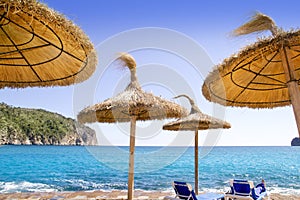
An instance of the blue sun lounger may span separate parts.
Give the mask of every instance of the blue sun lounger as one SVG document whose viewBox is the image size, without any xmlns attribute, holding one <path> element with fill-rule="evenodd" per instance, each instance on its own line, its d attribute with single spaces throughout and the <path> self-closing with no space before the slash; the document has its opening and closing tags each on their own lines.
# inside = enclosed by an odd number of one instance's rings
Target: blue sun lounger
<svg viewBox="0 0 300 200">
<path fill-rule="evenodd" d="M 267 195 L 267 192 L 264 191 L 259 194 L 254 190 L 256 190 L 254 186 L 253 181 L 243 180 L 235 180 L 231 179 L 230 182 L 230 188 L 231 188 L 230 192 L 225 194 L 225 200 L 233 199 L 250 200 L 260 200 Z"/>
<path fill-rule="evenodd" d="M 195 194 L 193 189 L 192 188 L 191 184 L 184 182 L 182 182 L 174 181 L 172 184 L 176 194 L 175 198 L 170 197 L 166 197 L 163 199 L 168 200 L 176 200 L 180 199 L 189 200 L 224 200 L 224 196 L 223 194 L 213 193 L 208 193 L 197 195 Z"/>
</svg>

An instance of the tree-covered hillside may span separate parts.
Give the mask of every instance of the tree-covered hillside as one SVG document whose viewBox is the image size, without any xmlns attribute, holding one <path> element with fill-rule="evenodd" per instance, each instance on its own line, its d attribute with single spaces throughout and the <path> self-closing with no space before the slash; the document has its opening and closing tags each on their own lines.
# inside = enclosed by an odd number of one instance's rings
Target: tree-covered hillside
<svg viewBox="0 0 300 200">
<path fill-rule="evenodd" d="M 48 145 L 93 145 L 97 144 L 96 136 L 94 131 L 88 127 L 79 124 L 73 119 L 65 117 L 59 114 L 50 112 L 40 109 L 31 109 L 15 107 L 10 106 L 4 103 L 0 103 L 0 144 L 25 144 Z"/>
</svg>

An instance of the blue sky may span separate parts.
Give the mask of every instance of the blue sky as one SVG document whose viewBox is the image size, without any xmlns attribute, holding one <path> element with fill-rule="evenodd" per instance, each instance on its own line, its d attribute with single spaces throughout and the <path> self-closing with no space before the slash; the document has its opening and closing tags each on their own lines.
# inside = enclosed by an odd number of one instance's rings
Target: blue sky
<svg viewBox="0 0 300 200">
<path fill-rule="evenodd" d="M 117 52 L 112 53 L 114 49 L 121 51 L 131 50 L 132 55 L 136 58 L 143 87 L 147 91 L 151 91 L 155 94 L 170 99 L 175 95 L 180 83 L 177 79 L 164 75 L 164 73 L 174 72 L 174 77 L 182 78 L 185 82 L 201 110 L 206 113 L 222 118 L 231 123 L 232 128 L 218 132 L 218 136 L 208 137 L 216 132 L 204 131 L 200 133 L 200 144 L 210 144 L 222 146 L 283 145 L 290 145 L 290 140 L 298 135 L 292 108 L 288 107 L 272 109 L 225 108 L 211 103 L 202 97 L 201 89 L 206 73 L 216 64 L 256 40 L 257 35 L 237 38 L 230 37 L 230 32 L 237 27 L 248 20 L 255 11 L 260 11 L 272 17 L 279 26 L 286 30 L 299 27 L 300 14 L 298 9 L 299 5 L 298 1 L 286 1 L 280 4 L 270 0 L 247 0 L 243 1 L 231 0 L 224 1 L 210 0 L 184 0 L 130 0 L 126 1 L 120 0 L 89 0 L 81 1 L 59 0 L 43 0 L 47 5 L 63 14 L 82 28 L 95 45 L 99 59 L 100 74 L 96 73 L 94 79 L 97 83 L 91 95 L 92 103 L 100 102 L 121 91 L 128 82 L 128 72 L 118 68 L 115 63 L 103 62 L 106 55 L 113 57 Z M 84 100 L 85 94 L 77 95 L 84 87 L 84 83 L 74 86 L 46 88 L 4 89 L 0 91 L 0 101 L 15 106 L 35 108 L 40 108 L 59 113 L 69 117 L 75 118 L 78 111 L 89 104 Z M 193 132 L 178 133 L 162 131 L 158 128 L 163 122 L 151 123 L 138 123 L 137 145 L 193 145 Z M 125 124 L 111 125 L 97 125 L 98 137 L 100 145 L 128 145 L 128 138 L 129 126 Z M 193 62 L 188 59 L 189 55 L 179 55 L 180 49 L 188 49 L 188 41 L 198 45 L 198 49 L 189 48 L 192 54 L 202 49 L 203 63 L 198 62 L 199 66 L 193 66 Z M 178 40 L 170 41 L 166 46 L 178 49 L 177 55 L 172 49 L 162 49 L 160 43 L 166 44 L 168 34 L 171 34 L 170 38 L 180 36 L 181 44 Z M 142 45 L 143 39 L 154 42 L 153 49 L 148 47 L 135 49 L 129 45 Z M 133 34 L 138 34 L 135 39 L 122 42 L 111 48 L 105 45 L 123 38 L 132 38 Z M 139 31 L 159 31 L 160 28 L 162 35 L 139 35 Z M 163 69 L 156 75 L 150 73 L 159 68 Z M 182 100 L 179 102 L 188 107 L 186 100 Z M 82 98 L 84 103 L 78 102 L 78 98 Z M 159 82 L 162 80 L 170 80 L 165 82 Z M 149 130 L 154 133 L 148 135 Z"/>
</svg>

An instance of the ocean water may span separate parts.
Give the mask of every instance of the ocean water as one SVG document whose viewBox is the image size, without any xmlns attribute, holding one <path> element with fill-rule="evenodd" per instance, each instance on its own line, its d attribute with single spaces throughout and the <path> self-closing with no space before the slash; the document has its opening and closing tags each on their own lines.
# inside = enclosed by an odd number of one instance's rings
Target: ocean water
<svg viewBox="0 0 300 200">
<path fill-rule="evenodd" d="M 98 147 L 68 146 L 0 146 L 0 193 L 19 192 L 31 192 L 40 191 L 44 192 L 59 191 L 102 190 L 127 190 L 128 147 Z M 228 181 L 235 178 L 253 180 L 256 185 L 261 179 L 265 179 L 268 191 L 300 195 L 300 147 L 215 147 L 213 148 L 200 148 L 199 165 L 199 191 L 225 191 L 229 190 Z M 136 147 L 135 166 L 135 189 L 151 191 L 155 190 L 162 191 L 172 191 L 171 182 L 175 180 L 188 182 L 194 185 L 194 147 Z"/>
</svg>

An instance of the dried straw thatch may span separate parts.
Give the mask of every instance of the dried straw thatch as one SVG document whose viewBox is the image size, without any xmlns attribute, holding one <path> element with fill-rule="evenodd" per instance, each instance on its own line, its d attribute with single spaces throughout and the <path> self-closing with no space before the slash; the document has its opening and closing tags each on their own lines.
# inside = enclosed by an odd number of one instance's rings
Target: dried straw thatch
<svg viewBox="0 0 300 200">
<path fill-rule="evenodd" d="M 226 59 L 213 70 L 207 77 L 204 82 L 202 89 L 203 95 L 209 100 L 223 105 L 230 106 L 257 108 L 270 108 L 289 105 L 291 104 L 289 92 L 287 85 L 290 81 L 296 81 L 300 84 L 300 31 L 296 31 L 284 32 L 279 30 L 274 24 L 272 20 L 264 15 L 253 18 L 259 21 L 261 19 L 265 22 L 262 26 L 271 28 L 273 36 L 264 39 L 260 39 L 255 43 L 246 47 L 237 54 L 232 55 L 230 58 Z M 248 25 L 252 28 L 247 28 L 247 24 L 242 26 L 236 30 L 237 34 L 248 33 L 255 31 L 260 31 L 264 28 L 253 29 L 254 24 L 260 24 L 256 20 Z M 286 70 L 283 66 L 284 63 L 282 59 L 284 51 L 290 65 L 289 69 L 294 75 L 293 80 L 287 76 Z"/>
<path fill-rule="evenodd" d="M 233 34 L 236 36 L 250 34 L 256 32 L 264 31 L 268 30 L 272 32 L 273 35 L 276 35 L 278 32 L 278 28 L 273 20 L 268 16 L 261 13 L 257 12 L 252 18 L 251 20 L 233 31 Z"/>
<path fill-rule="evenodd" d="M 173 122 L 168 123 L 163 126 L 163 130 L 178 131 L 182 130 L 189 131 L 199 130 L 216 129 L 227 129 L 231 127 L 232 126 L 228 123 L 221 120 L 205 114 L 201 113 L 195 113 L 188 116 Z"/>
<path fill-rule="evenodd" d="M 132 116 L 136 116 L 136 120 L 150 120 L 170 118 L 178 118 L 187 115 L 187 111 L 177 104 L 153 95 L 153 94 L 144 92 L 141 88 L 138 82 L 136 75 L 136 65 L 134 59 L 128 54 L 123 54 L 118 58 L 123 61 L 124 61 L 124 65 L 130 69 L 131 73 L 131 81 L 125 90 L 116 96 L 112 98 L 108 99 L 101 103 L 88 107 L 81 111 L 78 115 L 78 120 L 83 123 L 102 122 L 112 123 L 117 122 L 129 122 Z"/>
<path fill-rule="evenodd" d="M 201 112 L 199 108 L 196 106 L 194 102 L 189 96 L 185 95 L 180 95 L 176 97 L 173 98 L 183 97 L 187 97 L 190 102 L 191 106 L 191 110 L 190 114 L 186 117 L 177 120 L 173 122 L 168 123 L 163 126 L 163 129 L 166 130 L 178 131 L 183 130 L 190 131 L 201 130 L 225 128 L 230 128 L 231 126 L 229 123 L 224 121 L 205 114 Z"/>
<path fill-rule="evenodd" d="M 182 116 L 182 115 L 186 115 L 184 110 L 178 105 L 174 103 L 153 95 L 153 94 L 144 92 L 139 88 L 134 87 L 130 84 L 125 91 L 112 98 L 108 99 L 103 102 L 87 108 L 81 111 L 78 116 L 78 120 L 82 123 L 105 122 L 109 123 L 120 122 L 129 122 L 132 116 L 136 116 L 138 120 L 153 120 L 157 119 L 159 120 L 167 118 L 178 118 Z"/>
<path fill-rule="evenodd" d="M 94 72 L 97 61 L 96 57 L 96 53 L 92 44 L 89 39 L 80 28 L 61 14 L 34 0 L 0 0 L 0 7 L 1 17 L 0 22 L 1 26 L 0 35 L 0 88 L 7 87 L 47 86 L 68 85 L 86 80 Z"/>
</svg>

